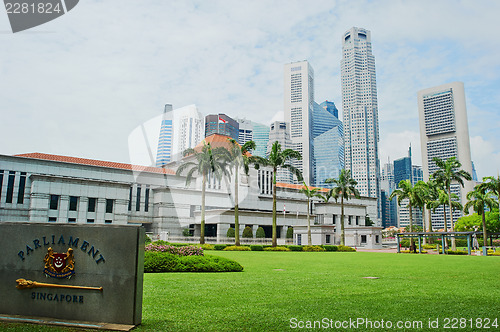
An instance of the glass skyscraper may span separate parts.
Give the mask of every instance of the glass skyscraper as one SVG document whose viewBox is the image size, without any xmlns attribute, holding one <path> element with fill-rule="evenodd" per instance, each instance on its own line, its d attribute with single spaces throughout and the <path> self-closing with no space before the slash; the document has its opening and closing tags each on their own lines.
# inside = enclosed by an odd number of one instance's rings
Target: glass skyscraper
<svg viewBox="0 0 500 332">
<path fill-rule="evenodd" d="M 172 161 L 173 137 L 173 124 L 172 109 L 172 105 L 166 104 L 164 108 L 164 111 L 161 124 L 158 144 L 156 162 L 156 167 L 161 167 L 166 164 Z"/>
</svg>

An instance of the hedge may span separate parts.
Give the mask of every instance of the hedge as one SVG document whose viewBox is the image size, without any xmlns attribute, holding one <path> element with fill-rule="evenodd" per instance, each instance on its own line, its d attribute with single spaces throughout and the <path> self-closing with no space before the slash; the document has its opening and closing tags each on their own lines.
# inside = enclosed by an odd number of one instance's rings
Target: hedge
<svg viewBox="0 0 500 332">
<path fill-rule="evenodd" d="M 302 251 L 302 246 L 300 245 L 289 245 L 286 247 L 292 251 Z"/>
<path fill-rule="evenodd" d="M 251 252 L 252 251 L 263 251 L 264 249 L 262 245 L 250 245 Z"/>
<path fill-rule="evenodd" d="M 251 250 L 250 247 L 246 246 L 228 246 L 224 248 L 223 251 L 249 251 Z"/>
<path fill-rule="evenodd" d="M 214 256 L 178 256 L 165 252 L 145 252 L 144 272 L 148 273 L 169 272 L 236 272 L 243 271 L 243 267 L 235 261 L 226 258 Z"/>
<path fill-rule="evenodd" d="M 336 251 L 343 252 L 356 252 L 356 249 L 351 247 L 339 245 L 337 248 L 339 249 Z"/>
<path fill-rule="evenodd" d="M 276 246 L 278 247 L 266 247 L 262 249 L 265 251 L 292 251 L 286 247 L 280 246 Z"/>
<path fill-rule="evenodd" d="M 310 245 L 312 246 L 307 245 L 303 247 L 302 250 L 306 252 L 322 252 L 326 251 L 325 249 L 320 246 L 315 245 L 317 246 Z"/>
</svg>

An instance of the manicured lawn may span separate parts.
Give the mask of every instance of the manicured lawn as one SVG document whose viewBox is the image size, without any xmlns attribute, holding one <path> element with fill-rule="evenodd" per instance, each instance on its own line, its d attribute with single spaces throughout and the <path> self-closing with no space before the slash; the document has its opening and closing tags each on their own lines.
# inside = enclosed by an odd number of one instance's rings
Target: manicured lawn
<svg viewBox="0 0 500 332">
<path fill-rule="evenodd" d="M 360 318 L 381 322 L 391 321 L 394 325 L 399 321 L 421 321 L 424 329 L 407 329 L 422 331 L 427 330 L 429 318 L 434 321 L 439 318 L 440 331 L 443 327 L 445 318 L 465 318 L 470 325 L 469 319 L 483 318 L 500 319 L 500 257 L 482 257 L 396 254 L 384 253 L 343 253 L 331 252 L 317 253 L 295 252 L 233 252 L 209 251 L 205 254 L 217 255 L 236 260 L 246 268 L 242 273 L 170 273 L 145 275 L 143 312 L 143 325 L 133 331 L 289 331 L 291 322 L 323 320 L 343 321 Z M 359 326 L 355 331 L 370 331 L 365 325 Z M 34 331 L 38 328 L 25 325 L 26 330 Z M 363 279 L 368 276 L 379 277 L 380 279 Z M 475 329 L 468 328 L 458 330 L 467 331 Z M 378 331 L 387 329 L 372 329 Z"/>
</svg>

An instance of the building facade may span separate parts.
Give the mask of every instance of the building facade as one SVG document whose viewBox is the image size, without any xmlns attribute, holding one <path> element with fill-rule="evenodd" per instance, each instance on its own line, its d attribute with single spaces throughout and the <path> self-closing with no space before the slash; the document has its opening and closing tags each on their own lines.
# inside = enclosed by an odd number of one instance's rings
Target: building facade
<svg viewBox="0 0 500 332">
<path fill-rule="evenodd" d="M 380 180 L 379 143 L 379 128 L 375 60 L 372 53 L 371 32 L 365 29 L 353 27 L 342 36 L 342 44 L 341 77 L 342 86 L 345 159 L 345 168 L 351 171 L 352 176 L 358 183 L 357 188 L 363 196 L 380 198 Z"/>
<path fill-rule="evenodd" d="M 456 157 L 462 165 L 461 169 L 471 174 L 473 173 L 470 149 L 467 115 L 464 86 L 463 82 L 454 82 L 418 91 L 418 103 L 423 170 L 424 181 L 428 181 L 430 177 L 438 168 L 433 160 L 434 156 L 446 161 L 449 157 Z M 456 184 L 452 185 L 452 193 L 457 194 L 462 205 L 466 202 L 466 193 L 474 189 L 474 181 L 464 181 L 464 188 Z M 432 225 L 434 229 L 444 228 L 443 207 L 439 207 L 432 215 Z M 463 214 L 458 209 L 452 214 L 455 221 Z M 450 215 L 449 207 L 446 214 Z"/>
<path fill-rule="evenodd" d="M 138 166 L 127 164 L 37 153 L 32 153 L 14 156 L 0 155 L 0 221 L 10 221 L 47 223 L 104 224 L 142 224 L 153 237 L 174 241 L 185 241 L 181 236 L 185 228 L 192 230 L 195 236 L 199 236 L 201 220 L 200 212 L 202 179 L 198 176 L 187 187 L 185 175 L 177 176 L 174 169 Z M 265 174 L 263 181 L 257 180 L 257 171 L 252 169 L 250 175 L 240 177 L 240 215 L 241 231 L 248 225 L 255 231 L 260 226 L 269 232 L 272 225 L 272 172 Z M 208 185 L 206 191 L 206 232 L 208 242 L 223 242 L 228 229 L 234 224 L 234 205 L 231 179 L 224 178 L 219 185 Z M 299 192 L 300 186 L 277 183 L 277 203 L 279 207 L 286 206 L 286 211 L 278 215 L 279 242 L 284 243 L 288 227 L 307 225 L 307 199 Z M 346 222 L 350 220 L 352 229 L 346 236 L 356 236 L 363 226 L 366 214 L 371 217 L 376 213 L 376 203 L 372 198 L 351 199 L 346 205 Z M 313 211 L 313 217 L 318 223 L 331 225 L 332 244 L 337 244 L 340 240 L 339 236 L 340 204 L 334 202 L 322 203 L 318 201 Z M 380 234 L 380 228 L 372 227 L 370 233 L 374 236 Z M 211 143 L 228 144 L 226 138 Z"/>
<path fill-rule="evenodd" d="M 313 164 L 312 137 L 311 133 L 312 121 L 312 116 L 314 101 L 314 71 L 311 65 L 306 61 L 300 61 L 286 64 L 284 70 L 284 112 L 285 120 L 290 126 L 290 138 L 293 145 L 293 149 L 302 155 L 302 159 L 295 161 L 295 165 L 302 173 L 304 180 L 308 185 L 314 183 Z"/>
<path fill-rule="evenodd" d="M 214 134 L 219 134 L 231 137 L 232 138 L 237 141 L 239 141 L 239 123 L 230 117 L 225 114 L 210 114 L 205 117 L 205 138 Z"/>
<path fill-rule="evenodd" d="M 251 153 L 254 155 L 265 158 L 269 139 L 270 126 L 265 125 L 258 123 L 245 119 L 236 119 L 239 124 L 239 135 L 238 144 L 242 145 L 251 140 L 255 141 L 256 149 Z"/>
</svg>

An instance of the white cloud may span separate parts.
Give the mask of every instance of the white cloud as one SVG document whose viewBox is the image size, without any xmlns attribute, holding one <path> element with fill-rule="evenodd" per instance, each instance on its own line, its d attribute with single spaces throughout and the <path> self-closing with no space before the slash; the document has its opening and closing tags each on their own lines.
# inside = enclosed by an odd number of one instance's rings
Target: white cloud
<svg viewBox="0 0 500 332">
<path fill-rule="evenodd" d="M 497 176 L 500 172 L 500 153 L 498 150 L 498 142 L 493 143 L 493 142 L 485 140 L 482 136 L 474 136 L 470 138 L 470 140 L 472 161 L 474 162 L 479 181 L 486 176 Z"/>
</svg>

